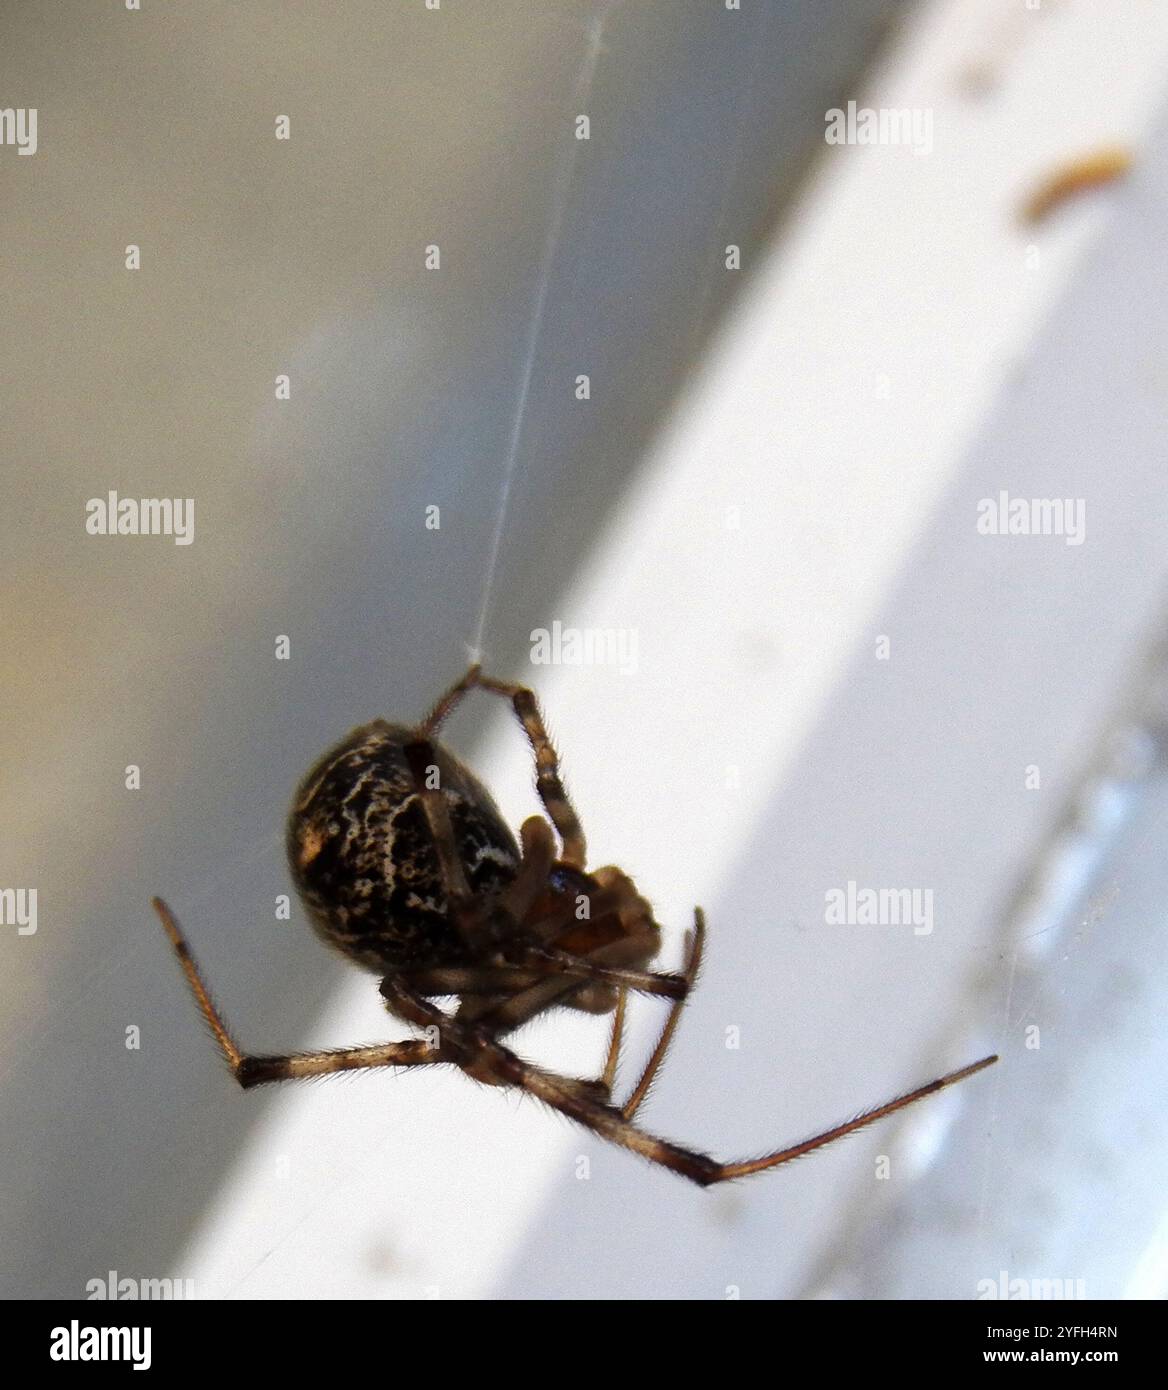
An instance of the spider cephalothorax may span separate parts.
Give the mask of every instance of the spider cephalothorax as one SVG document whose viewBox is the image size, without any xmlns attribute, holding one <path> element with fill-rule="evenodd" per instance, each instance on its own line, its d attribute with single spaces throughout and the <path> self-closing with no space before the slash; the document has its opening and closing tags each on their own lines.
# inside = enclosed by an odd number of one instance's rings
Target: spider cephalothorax
<svg viewBox="0 0 1168 1390">
<path fill-rule="evenodd" d="M 661 936 L 648 903 L 619 867 L 586 870 L 585 837 L 560 779 L 558 761 L 530 690 L 487 678 L 474 665 L 416 727 L 375 721 L 354 731 L 313 766 L 295 795 L 286 838 L 292 874 L 318 933 L 357 962 L 382 974 L 381 992 L 392 1014 L 427 1031 L 425 1038 L 368 1047 L 270 1057 L 241 1052 L 213 1004 L 174 916 L 160 899 L 154 902 L 203 1014 L 241 1086 L 374 1067 L 447 1063 L 488 1084 L 522 1088 L 601 1135 L 704 1186 L 761 1171 L 812 1151 L 983 1068 L 997 1059 L 985 1058 L 796 1145 L 750 1160 L 724 1163 L 645 1132 L 632 1122 L 663 1060 L 700 963 L 705 923 L 698 909 L 681 974 L 649 971 Z M 480 781 L 436 740 L 439 727 L 465 695 L 476 687 L 509 700 L 536 757 L 536 788 L 547 814 L 523 822 L 518 844 Z M 519 1026 L 555 1005 L 615 1015 L 604 1069 L 597 1078 L 566 1077 L 529 1064 L 502 1041 Z M 657 1044 L 624 1104 L 612 1102 L 628 991 L 667 997 L 674 1002 Z M 439 997 L 455 998 L 449 1012 L 432 1001 Z"/>
</svg>

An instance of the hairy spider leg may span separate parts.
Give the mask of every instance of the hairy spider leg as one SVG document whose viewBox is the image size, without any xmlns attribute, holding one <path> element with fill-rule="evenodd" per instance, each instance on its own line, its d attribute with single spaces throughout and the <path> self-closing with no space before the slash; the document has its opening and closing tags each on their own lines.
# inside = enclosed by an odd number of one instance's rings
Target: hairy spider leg
<svg viewBox="0 0 1168 1390">
<path fill-rule="evenodd" d="M 537 792 L 561 839 L 562 847 L 560 857 L 563 862 L 582 871 L 586 860 L 586 841 L 581 825 L 561 780 L 558 757 L 548 735 L 534 694 L 529 688 L 484 677 L 480 665 L 473 665 L 435 704 L 419 726 L 419 736 L 433 736 L 469 691 L 478 688 L 509 701 L 528 738 L 535 759 Z"/>
<path fill-rule="evenodd" d="M 997 1061 L 994 1055 L 953 1072 L 801 1142 L 754 1159 L 722 1161 L 644 1131 L 614 1106 L 591 1098 L 586 1088 L 526 1063 L 487 1030 L 455 1020 L 399 982 L 388 978 L 381 988 L 398 1016 L 419 1026 L 439 1029 L 442 1052 L 469 1074 L 497 1084 L 509 1084 L 528 1092 L 602 1137 L 704 1187 L 746 1176 L 784 1164 L 833 1142 L 972 1075 Z"/>
<path fill-rule="evenodd" d="M 166 903 L 157 897 L 151 901 L 174 949 L 197 1005 L 235 1078 L 243 1088 L 274 1081 L 324 1075 L 338 1072 L 389 1066 L 402 1067 L 434 1063 L 444 1059 L 424 1040 L 406 1040 L 373 1046 L 281 1055 L 257 1055 L 246 1053 L 238 1046 L 213 1000 L 178 922 Z"/>
</svg>

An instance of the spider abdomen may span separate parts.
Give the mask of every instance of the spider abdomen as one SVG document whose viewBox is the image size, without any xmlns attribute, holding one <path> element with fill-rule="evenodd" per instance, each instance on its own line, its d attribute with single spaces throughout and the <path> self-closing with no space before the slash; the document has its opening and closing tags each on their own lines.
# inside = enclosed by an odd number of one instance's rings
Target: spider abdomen
<svg viewBox="0 0 1168 1390">
<path fill-rule="evenodd" d="M 303 780 L 295 795 L 287 829 L 287 851 L 293 878 L 319 935 L 354 959 L 377 971 L 466 964 L 465 946 L 451 921 L 437 853 L 405 749 L 417 731 L 378 720 L 354 731 L 320 759 Z M 521 860 L 516 842 L 489 793 L 469 770 L 438 743 L 432 743 L 438 784 L 446 800 L 457 847 L 472 893 L 491 896 L 512 881 Z"/>
</svg>

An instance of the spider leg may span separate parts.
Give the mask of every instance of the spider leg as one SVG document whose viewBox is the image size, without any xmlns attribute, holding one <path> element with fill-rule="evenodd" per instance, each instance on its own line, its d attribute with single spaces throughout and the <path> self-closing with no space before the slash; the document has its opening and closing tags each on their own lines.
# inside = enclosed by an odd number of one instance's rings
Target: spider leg
<svg viewBox="0 0 1168 1390">
<path fill-rule="evenodd" d="M 152 902 L 174 949 L 196 1002 L 236 1080 L 245 1089 L 267 1082 L 316 1076 L 344 1071 L 386 1066 L 409 1066 L 442 1061 L 441 1057 L 425 1041 L 411 1040 L 375 1046 L 272 1056 L 251 1055 L 241 1050 L 228 1029 L 206 986 L 183 933 L 167 904 L 155 897 Z"/>
<path fill-rule="evenodd" d="M 552 982 L 554 992 L 540 991 L 550 1003 L 559 995 L 589 982 L 602 982 L 637 992 L 681 1002 L 687 988 L 684 976 L 605 967 L 594 959 L 568 957 L 568 964 L 536 960 L 528 964 L 434 968 L 402 971 L 399 975 L 422 996 L 459 995 L 501 997 L 497 1003 L 507 1002 L 546 982 Z"/>
<path fill-rule="evenodd" d="M 557 949 L 550 955 L 535 948 L 527 958 L 518 952 L 510 987 L 495 994 L 462 1001 L 458 1016 L 465 1021 L 478 1020 L 498 1034 L 508 1033 L 557 1002 L 567 1003 L 584 988 L 603 985 L 678 999 L 688 987 L 684 976 L 624 968 L 630 963 L 638 964 L 645 959 L 647 948 L 656 949 L 656 931 L 618 937 L 583 951 L 564 952 Z M 563 914 L 558 931 L 563 934 Z M 612 1004 L 599 1011 L 608 1012 Z"/>
<path fill-rule="evenodd" d="M 482 666 L 475 664 L 470 666 L 464 675 L 442 695 L 428 713 L 419 726 L 419 734 L 424 735 L 434 735 L 467 693 L 478 685 Z"/>
<path fill-rule="evenodd" d="M 473 895 L 458 848 L 447 801 L 439 788 L 428 786 L 427 768 L 435 764 L 436 754 L 428 737 L 423 736 L 405 745 L 404 751 L 438 859 L 448 913 L 454 927 L 473 954 L 480 954 L 489 949 L 492 941 L 491 927 Z"/>
<path fill-rule="evenodd" d="M 387 1044 L 280 1055 L 243 1055 L 238 1065 L 231 1068 L 242 1089 L 272 1082 L 303 1079 L 342 1072 L 387 1067 L 407 1067 L 445 1062 L 425 1040 L 410 1039 Z"/>
<path fill-rule="evenodd" d="M 609 1105 L 598 1105 L 581 1095 L 559 1091 L 558 1079 L 533 1071 L 518 1059 L 514 1083 L 608 1140 L 705 1187 L 765 1171 L 815 1151 L 968 1077 L 998 1061 L 996 1054 L 953 1072 L 801 1142 L 754 1159 L 721 1161 L 651 1134 L 637 1127 L 623 1112 Z"/>
<path fill-rule="evenodd" d="M 704 915 L 700 908 L 695 910 L 695 927 L 689 941 L 687 964 L 681 978 L 687 991 L 675 999 L 654 1049 L 632 1093 L 620 1110 L 626 1119 L 632 1119 L 647 1094 L 654 1079 L 662 1064 L 680 1018 L 680 1014 L 689 990 L 693 988 L 700 965 L 705 934 Z M 619 990 L 604 1067 L 597 1085 L 604 1099 L 608 1100 L 616 1083 L 629 986 L 622 984 Z M 525 1011 L 535 1000 L 515 999 L 507 1002 L 510 1008 L 486 1015 L 478 1021 L 488 1023 L 504 1023 L 508 1012 L 515 1014 Z M 544 1001 L 540 998 L 538 1007 L 545 1007 Z M 499 1027 L 498 1032 L 508 1031 L 507 1027 Z"/>
<path fill-rule="evenodd" d="M 398 982 L 388 978 L 381 987 L 395 1012 L 412 1023 L 440 1029 L 442 1055 L 470 1075 L 495 1084 L 509 1084 L 524 1090 L 606 1139 L 703 1186 L 751 1175 L 783 1164 L 825 1146 L 972 1075 L 999 1060 L 993 1055 L 953 1072 L 801 1142 L 754 1159 L 722 1161 L 643 1131 L 614 1106 L 591 1098 L 585 1085 L 540 1069 L 524 1061 L 480 1026 L 466 1025 L 414 995 Z"/>
<path fill-rule="evenodd" d="M 686 993 L 680 996 L 671 1007 L 657 1042 L 635 1087 L 620 1110 L 625 1118 L 631 1120 L 644 1100 L 664 1060 L 679 1022 L 685 1000 L 695 984 L 701 962 L 705 937 L 705 918 L 701 908 L 695 908 L 695 925 L 688 941 L 688 954 L 683 976 L 686 986 Z"/>
<path fill-rule="evenodd" d="M 620 1110 L 626 1119 L 632 1119 L 645 1097 L 663 1061 L 677 1026 L 686 995 L 681 995 L 672 1005 L 655 1047 L 632 1093 Z M 622 985 L 619 991 L 603 1070 L 597 1084 L 604 1101 L 609 1101 L 617 1079 L 627 1002 L 628 988 Z M 700 964 L 705 932 L 704 915 L 699 907 L 695 912 L 695 928 L 688 941 L 688 958 L 683 976 L 688 992 L 694 985 Z"/>
<path fill-rule="evenodd" d="M 565 789 L 559 773 L 559 759 L 547 733 L 534 693 L 529 688 L 484 677 L 480 671 L 476 676 L 477 684 L 483 689 L 509 701 L 526 734 L 535 758 L 536 770 L 536 789 L 551 821 L 559 834 L 562 843 L 561 860 L 572 867 L 583 871 L 586 860 L 586 842 L 582 827 Z"/>
<path fill-rule="evenodd" d="M 819 1149 L 967 1078 L 997 1062 L 999 1057 L 994 1054 L 947 1074 L 881 1105 L 871 1108 L 852 1119 L 801 1142 L 756 1159 L 719 1163 L 717 1176 L 712 1181 L 722 1181 L 750 1175 L 785 1163 Z"/>
<path fill-rule="evenodd" d="M 520 828 L 521 863 L 514 879 L 499 895 L 496 905 L 507 917 L 512 924 L 517 924 L 527 918 L 538 898 L 547 891 L 549 878 L 555 862 L 555 843 L 553 833 L 547 822 L 539 816 L 531 816 L 524 821 Z"/>
<path fill-rule="evenodd" d="M 398 972 L 410 989 L 425 997 L 446 996 L 491 997 L 510 997 L 516 992 L 534 986 L 541 978 L 536 972 L 507 965 L 491 966 L 470 966 L 461 967 L 438 967 Z"/>
<path fill-rule="evenodd" d="M 605 1100 L 609 1100 L 617 1078 L 627 1001 L 627 989 L 622 986 L 619 990 L 605 1062 L 599 1083 L 602 1089 Z"/>
<path fill-rule="evenodd" d="M 563 975 L 570 978 L 583 979 L 630 989 L 636 992 L 666 997 L 678 1001 L 684 1000 L 689 986 L 684 976 L 663 972 L 655 972 L 602 964 L 597 958 L 599 951 L 585 957 L 549 947 L 527 946 L 517 953 L 517 963 L 538 973 Z M 629 947 L 636 943 L 634 937 L 612 943 L 612 948 Z"/>
<path fill-rule="evenodd" d="M 720 1180 L 722 1166 L 708 1156 L 683 1148 L 638 1129 L 610 1104 L 591 1097 L 588 1085 L 543 1070 L 521 1059 L 482 1027 L 453 1018 L 412 993 L 400 980 L 390 977 L 382 982 L 382 991 L 396 1016 L 417 1026 L 438 1030 L 442 1055 L 475 1079 L 520 1088 L 609 1140 L 704 1185 Z"/>
<path fill-rule="evenodd" d="M 573 1078 L 550 1073 L 524 1062 L 508 1049 L 497 1044 L 493 1020 L 477 1019 L 468 1023 L 459 1015 L 448 1014 L 418 995 L 404 976 L 392 976 L 382 981 L 381 991 L 391 1012 L 401 1019 L 437 1035 L 439 1060 L 453 1063 L 473 1078 L 490 1084 L 513 1086 L 516 1066 L 552 1079 L 571 1099 L 590 1104 L 608 1104 L 609 1085 L 603 1080 Z"/>
<path fill-rule="evenodd" d="M 428 785 L 427 769 L 436 764 L 436 754 L 430 739 L 421 737 L 406 744 L 403 749 L 439 860 L 447 903 L 453 915 L 470 903 L 472 893 L 457 846 L 447 801 L 439 788 Z"/>
<path fill-rule="evenodd" d="M 516 1058 L 509 1068 L 512 1082 L 607 1140 L 625 1148 L 704 1187 L 765 1171 L 815 1151 L 968 1077 L 999 1060 L 994 1055 L 941 1077 L 802 1142 L 754 1159 L 721 1161 L 642 1130 L 613 1105 L 596 1103 L 580 1092 L 563 1088 L 559 1077 L 542 1073 Z"/>
<path fill-rule="evenodd" d="M 464 1021 L 472 1019 L 499 1033 L 508 1033 L 588 981 L 600 979 L 619 983 L 621 990 L 633 989 L 659 996 L 678 998 L 686 986 L 685 977 L 607 968 L 603 963 L 605 953 L 616 954 L 626 946 L 622 940 L 597 949 L 590 958 L 573 958 L 570 970 L 548 961 L 530 966 L 515 965 L 446 967 L 400 972 L 394 977 L 422 997 L 457 995 L 461 1000 L 460 1016 Z M 636 982 L 630 986 L 623 982 L 626 976 Z"/>
<path fill-rule="evenodd" d="M 562 841 L 562 861 L 582 871 L 586 860 L 586 844 L 582 828 L 561 780 L 558 757 L 546 731 L 534 693 L 528 688 L 483 677 L 480 665 L 473 665 L 437 702 L 418 727 L 419 737 L 433 736 L 469 691 L 476 687 L 509 701 L 526 734 L 536 761 L 536 788 L 547 813 Z"/>
</svg>

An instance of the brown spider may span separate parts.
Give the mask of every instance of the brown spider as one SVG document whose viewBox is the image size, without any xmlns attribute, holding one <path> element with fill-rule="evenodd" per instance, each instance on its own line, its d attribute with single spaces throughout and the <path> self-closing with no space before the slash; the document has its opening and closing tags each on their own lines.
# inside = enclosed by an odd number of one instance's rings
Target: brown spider
<svg viewBox="0 0 1168 1390">
<path fill-rule="evenodd" d="M 668 1048 L 701 960 L 706 925 L 700 908 L 688 940 L 686 965 L 680 975 L 647 970 L 660 948 L 660 929 L 628 876 L 613 866 L 585 872 L 585 837 L 559 777 L 558 762 L 531 690 L 485 677 L 476 664 L 443 696 L 417 728 L 377 721 L 355 730 L 316 764 L 297 789 L 287 829 L 287 848 L 294 880 L 320 936 L 382 977 L 380 990 L 392 1015 L 427 1032 L 423 1039 L 303 1054 L 256 1057 L 242 1052 L 223 1023 L 173 914 L 160 898 L 153 901 L 205 1019 L 241 1086 L 372 1067 L 451 1063 L 481 1082 L 523 1089 L 603 1137 L 704 1186 L 769 1169 L 817 1149 L 987 1067 L 997 1056 L 982 1059 L 795 1145 L 753 1159 L 724 1163 L 645 1132 L 633 1122 Z M 549 820 L 533 815 L 520 828 L 520 850 L 487 790 L 435 737 L 454 707 L 475 687 L 509 700 L 534 750 L 537 790 Z M 520 1058 L 500 1039 L 555 1004 L 615 1016 L 602 1076 L 587 1080 L 554 1074 Z M 612 1102 L 628 990 L 667 997 L 673 1002 L 657 1044 L 626 1102 Z M 430 1000 L 455 995 L 458 1007 L 447 1013 Z"/>
</svg>

